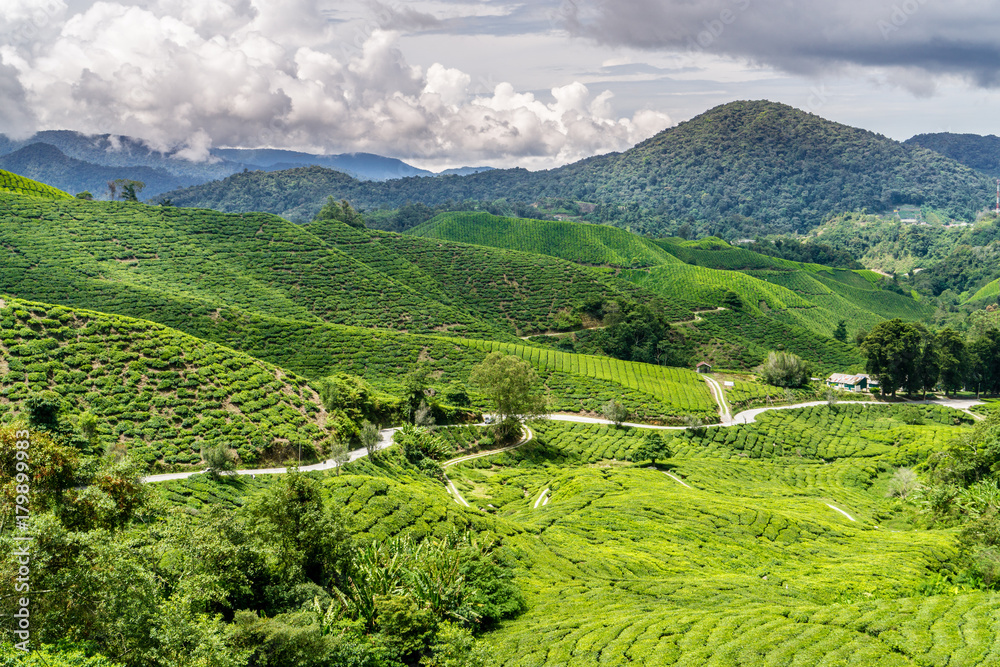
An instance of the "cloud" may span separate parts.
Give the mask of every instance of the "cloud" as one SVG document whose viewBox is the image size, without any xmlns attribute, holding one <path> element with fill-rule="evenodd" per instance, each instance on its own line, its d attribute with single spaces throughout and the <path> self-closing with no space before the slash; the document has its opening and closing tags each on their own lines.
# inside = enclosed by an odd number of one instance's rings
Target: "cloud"
<svg viewBox="0 0 1000 667">
<path fill-rule="evenodd" d="M 995 38 L 1000 28 L 1000 15 L 993 0 L 966 0 L 956 3 L 925 0 L 809 0 L 791 3 L 786 0 L 631 0 L 565 0 L 559 20 L 572 34 L 608 45 L 672 51 L 694 56 L 704 52 L 744 59 L 797 74 L 816 75 L 832 68 L 849 67 L 882 68 L 908 70 L 897 77 L 904 85 L 911 80 L 926 93 L 927 83 L 913 79 L 914 69 L 935 75 L 959 75 L 982 87 L 1000 86 L 1000 42 Z"/>
<path fill-rule="evenodd" d="M 210 146 L 277 147 L 326 152 L 365 151 L 416 159 L 506 165 L 526 157 L 562 163 L 599 152 L 623 149 L 672 124 L 666 115 L 645 111 L 628 118 L 613 117 L 610 93 L 593 94 L 581 82 L 555 87 L 545 96 L 516 91 L 510 83 L 499 83 L 490 94 L 476 96 L 470 74 L 437 63 L 425 68 L 408 63 L 396 44 L 397 32 L 376 28 L 356 45 L 337 41 L 313 0 L 151 0 L 129 4 L 101 0 L 48 24 L 49 36 L 36 42 L 1 48 L 0 87 L 23 102 L 20 122 L 13 118 L 5 127 L 32 120 L 37 127 L 132 135 L 161 150 L 181 148 L 178 154 L 187 160 L 206 160 Z M 16 105 L 2 113 L 16 114 Z"/>
</svg>

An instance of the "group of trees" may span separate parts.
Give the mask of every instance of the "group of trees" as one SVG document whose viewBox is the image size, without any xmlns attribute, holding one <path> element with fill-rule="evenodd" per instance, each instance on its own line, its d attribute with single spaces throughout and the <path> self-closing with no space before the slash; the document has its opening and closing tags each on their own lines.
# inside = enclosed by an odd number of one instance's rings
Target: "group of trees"
<svg viewBox="0 0 1000 667">
<path fill-rule="evenodd" d="M 949 327 L 935 332 L 920 324 L 894 319 L 877 324 L 860 343 L 867 357 L 867 371 L 879 381 L 882 394 L 895 395 L 898 390 L 905 390 L 908 394 L 927 393 L 940 384 L 947 395 L 966 388 L 976 392 L 1000 393 L 1000 330 L 988 329 L 981 334 L 968 339 Z"/>
<path fill-rule="evenodd" d="M 125 455 L 89 451 L 87 434 L 93 425 L 82 416 L 75 426 L 62 416 L 59 395 L 46 391 L 25 402 L 28 424 L 0 427 L 0 552 L 0 606 L 9 607 L 18 566 L 14 554 L 14 502 L 24 503 L 17 479 L 18 430 L 31 431 L 31 646 L 59 645 L 46 653 L 46 664 L 97 667 L 240 667 L 251 665 L 387 667 L 482 664 L 473 634 L 525 609 L 500 544 L 487 537 L 457 532 L 440 539 L 399 536 L 378 541 L 355 533 L 317 476 L 290 472 L 239 505 L 217 504 L 198 512 L 171 506 L 140 480 L 140 469 Z M 411 466 L 412 447 L 403 447 L 400 455 L 379 458 L 377 466 Z M 243 478 L 215 476 L 214 483 L 243 488 Z M 9 623 L 0 622 L 0 644 L 14 640 Z M 206 452 L 216 473 L 227 468 L 214 451 Z M 84 660 L 78 649 L 107 656 Z M 0 664 L 7 664 L 8 649 L 0 646 Z M 519 408 L 507 402 L 512 418 Z"/>
</svg>

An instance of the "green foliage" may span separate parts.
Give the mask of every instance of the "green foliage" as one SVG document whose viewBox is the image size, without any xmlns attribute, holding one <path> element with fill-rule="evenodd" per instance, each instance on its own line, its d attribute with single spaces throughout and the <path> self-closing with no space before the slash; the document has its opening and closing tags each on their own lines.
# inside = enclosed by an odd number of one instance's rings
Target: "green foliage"
<svg viewBox="0 0 1000 667">
<path fill-rule="evenodd" d="M 200 464 L 202 450 L 222 445 L 236 448 L 243 466 L 271 456 L 279 459 L 300 443 L 309 451 L 327 435 L 318 423 L 322 408 L 318 395 L 302 379 L 240 353 L 152 323 L 121 317 L 11 300 L 0 310 L 9 323 L 0 339 L 0 353 L 9 371 L 0 377 L 0 386 L 7 400 L 0 404 L 0 413 L 8 421 L 21 410 L 44 421 L 51 428 L 56 408 L 63 406 L 68 414 L 88 412 L 78 427 L 83 444 L 95 439 L 101 450 L 122 446 L 146 465 L 168 467 Z M 64 421 L 56 423 L 62 438 Z"/>
<path fill-rule="evenodd" d="M 760 370 L 761 377 L 765 383 L 779 387 L 803 387 L 810 381 L 810 370 L 803 360 L 794 354 L 783 352 L 771 352 Z"/>
<path fill-rule="evenodd" d="M 628 418 L 629 414 L 627 408 L 613 399 L 602 406 L 602 416 L 618 426 Z"/>
<path fill-rule="evenodd" d="M 324 205 L 316 215 L 313 222 L 330 220 L 340 222 L 356 228 L 365 228 L 363 217 L 356 211 L 351 206 L 348 201 L 344 200 L 338 202 L 330 195 Z"/>
<path fill-rule="evenodd" d="M 0 170 L 0 196 L 7 194 L 23 195 L 35 198 L 54 199 L 68 199 L 73 197 L 67 193 L 52 187 L 7 171 Z"/>
<path fill-rule="evenodd" d="M 478 388 L 486 396 L 497 419 L 497 429 L 503 438 L 510 437 L 520 429 L 520 422 L 533 420 L 545 414 L 547 409 L 547 401 L 536 389 L 537 377 L 530 363 L 517 357 L 493 351 L 479 364 L 474 367 L 470 374 L 470 382 Z"/>
</svg>

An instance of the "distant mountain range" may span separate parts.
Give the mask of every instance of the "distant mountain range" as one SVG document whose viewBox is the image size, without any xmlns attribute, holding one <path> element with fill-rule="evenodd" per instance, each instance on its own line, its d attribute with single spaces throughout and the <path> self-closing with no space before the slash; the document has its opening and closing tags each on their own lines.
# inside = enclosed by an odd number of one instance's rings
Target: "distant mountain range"
<svg viewBox="0 0 1000 667">
<path fill-rule="evenodd" d="M 197 163 L 179 156 L 179 150 L 157 151 L 138 139 L 105 134 L 92 136 L 70 131 L 43 131 L 18 142 L 0 134 L 0 167 L 73 193 L 89 191 L 97 197 L 105 193 L 107 182 L 121 177 L 146 182 L 143 197 L 154 198 L 169 190 L 205 183 L 245 171 L 274 171 L 310 165 L 318 165 L 345 173 L 361 181 L 397 179 L 405 177 L 438 176 L 434 172 L 414 167 L 400 160 L 366 153 L 351 153 L 335 155 L 317 155 L 301 152 L 267 149 L 211 149 L 209 159 Z M 490 167 L 464 167 L 440 172 L 444 175 L 477 173 Z"/>
<path fill-rule="evenodd" d="M 715 234 L 805 231 L 819 224 L 830 214 L 847 211 L 889 211 L 902 205 L 928 206 L 950 216 L 968 218 L 989 205 L 995 186 L 983 173 L 917 145 L 904 144 L 874 133 L 829 121 L 789 106 L 763 101 L 728 103 L 662 132 L 627 151 L 592 157 L 554 170 L 531 172 L 521 169 L 496 170 L 464 176 L 448 176 L 430 181 L 407 178 L 380 183 L 367 183 L 316 167 L 269 173 L 236 174 L 224 180 L 171 192 L 173 203 L 235 212 L 255 210 L 274 212 L 294 220 L 309 219 L 330 194 L 364 208 L 400 206 L 409 201 L 433 206 L 466 200 L 532 202 L 550 198 L 589 203 L 590 219 L 656 235 L 671 232 L 687 222 L 698 232 Z"/>
</svg>

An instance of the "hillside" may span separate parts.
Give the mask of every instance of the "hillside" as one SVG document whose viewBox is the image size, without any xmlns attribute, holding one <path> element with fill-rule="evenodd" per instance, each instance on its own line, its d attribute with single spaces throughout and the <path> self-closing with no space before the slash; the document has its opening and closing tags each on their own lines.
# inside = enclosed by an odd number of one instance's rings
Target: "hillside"
<svg viewBox="0 0 1000 667">
<path fill-rule="evenodd" d="M 0 168 L 8 170 L 44 182 L 71 193 L 89 191 L 96 197 L 106 196 L 108 182 L 118 179 L 138 180 L 146 184 L 142 193 L 142 197 L 154 197 L 164 192 L 197 182 L 187 177 L 178 177 L 163 169 L 140 166 L 116 167 L 104 167 L 68 157 L 57 148 L 49 144 L 35 143 L 12 153 L 0 157 Z"/>
<path fill-rule="evenodd" d="M 8 423 L 21 412 L 19 405 L 30 394 L 52 389 L 62 396 L 72 416 L 88 411 L 97 418 L 97 444 L 101 450 L 118 446 L 151 467 L 201 463 L 201 451 L 221 444 L 235 448 L 244 464 L 283 460 L 301 444 L 308 455 L 326 436 L 326 412 L 316 392 L 301 378 L 241 353 L 150 322 L 85 310 L 78 310 L 3 297 L 0 306 L 0 421 Z"/>
<path fill-rule="evenodd" d="M 452 241 L 552 256 L 587 265 L 622 267 L 650 266 L 670 262 L 672 258 L 649 241 L 620 229 L 604 225 L 587 225 L 565 222 L 503 218 L 482 213 L 458 213 L 442 214 L 404 233 L 409 236 Z"/>
<path fill-rule="evenodd" d="M 919 134 L 907 140 L 905 144 L 920 147 L 931 150 L 994 178 L 1000 178 L 1000 138 L 994 135 L 958 134 L 945 132 L 943 133 Z"/>
<path fill-rule="evenodd" d="M 675 229 L 678 221 L 689 221 L 700 230 L 724 235 L 810 230 L 831 213 L 861 210 L 888 211 L 903 204 L 934 207 L 954 216 L 968 218 L 987 205 L 995 188 L 984 175 L 926 149 L 902 144 L 870 132 L 835 123 L 785 105 L 760 101 L 725 104 L 665 131 L 623 153 L 594 157 L 553 170 L 536 172 L 514 169 L 434 179 L 405 178 L 381 184 L 358 182 L 318 168 L 304 168 L 272 173 L 237 174 L 225 180 L 169 193 L 177 205 L 206 207 L 226 211 L 266 210 L 294 219 L 309 220 L 328 195 L 347 199 L 360 208 L 397 207 L 412 201 L 433 206 L 448 201 L 505 199 L 530 203 L 544 197 L 570 199 L 599 205 L 588 217 L 658 236 Z"/>
<path fill-rule="evenodd" d="M 752 367 L 771 350 L 783 345 L 817 365 L 823 371 L 860 366 L 861 360 L 855 348 L 829 339 L 841 320 L 847 321 L 850 333 L 869 328 L 890 317 L 919 321 L 931 315 L 934 307 L 885 288 L 875 274 L 802 263 L 764 255 L 709 237 L 694 242 L 673 238 L 651 241 L 609 226 L 506 218 L 470 213 L 446 213 L 411 230 L 403 236 L 467 242 L 561 257 L 582 264 L 597 264 L 624 269 L 615 275 L 661 297 L 666 304 L 682 301 L 688 309 L 716 310 L 694 318 L 673 316 L 674 328 L 673 344 L 691 356 L 726 365 Z M 586 341 L 586 332 L 573 336 Z"/>
<path fill-rule="evenodd" d="M 24 195 L 33 199 L 72 199 L 69 194 L 53 187 L 8 171 L 0 170 L 0 194 Z"/>
</svg>

